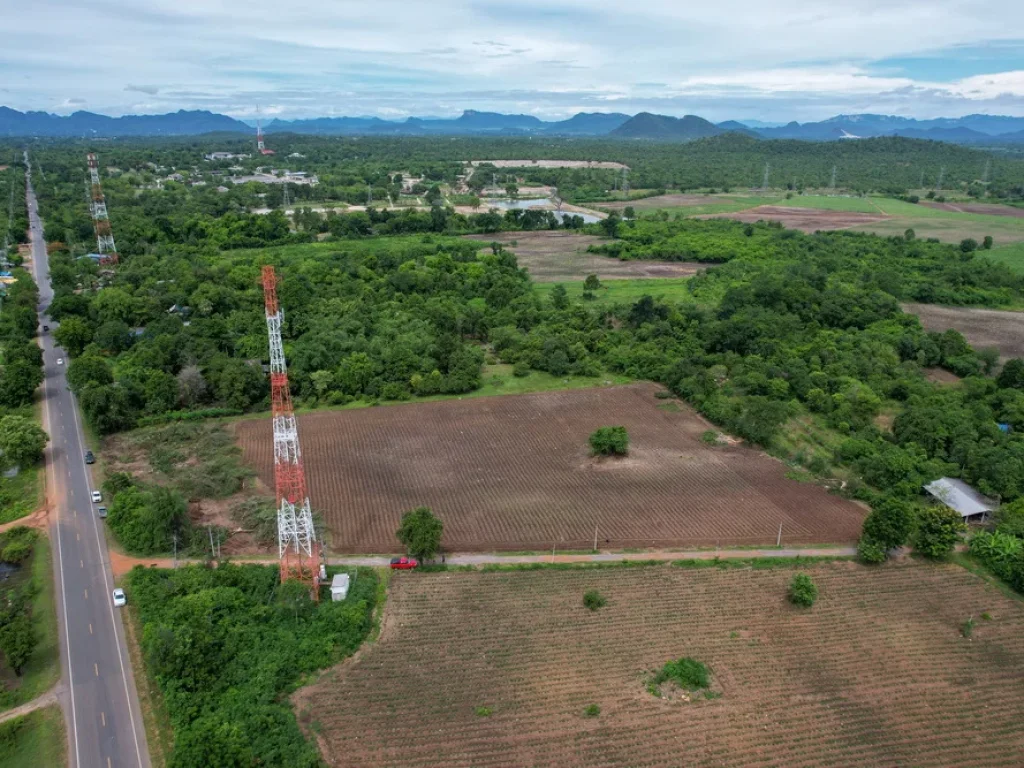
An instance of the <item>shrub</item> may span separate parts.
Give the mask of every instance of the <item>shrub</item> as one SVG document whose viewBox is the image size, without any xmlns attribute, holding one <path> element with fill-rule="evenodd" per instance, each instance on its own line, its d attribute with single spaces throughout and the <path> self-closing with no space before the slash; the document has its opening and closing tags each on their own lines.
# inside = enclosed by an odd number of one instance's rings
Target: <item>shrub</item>
<svg viewBox="0 0 1024 768">
<path fill-rule="evenodd" d="M 706 665 L 699 661 L 689 657 L 685 657 L 674 661 L 667 662 L 660 671 L 656 673 L 650 682 L 650 686 L 656 693 L 663 683 L 671 681 L 684 690 L 694 691 L 708 688 L 710 684 L 710 672 Z"/>
<path fill-rule="evenodd" d="M 914 539 L 914 550 L 932 559 L 946 557 L 952 550 L 967 527 L 959 513 L 945 507 L 933 506 L 924 510 L 918 517 L 918 524 Z"/>
<path fill-rule="evenodd" d="M 25 561 L 31 555 L 33 548 L 32 543 L 28 541 L 14 541 L 5 545 L 0 553 L 0 560 L 13 564 L 19 564 Z"/>
<path fill-rule="evenodd" d="M 625 426 L 607 426 L 598 428 L 589 438 L 592 456 L 626 456 L 629 451 L 629 439 Z"/>
<path fill-rule="evenodd" d="M 818 596 L 818 588 L 809 575 L 805 573 L 798 573 L 793 578 L 790 583 L 788 590 L 788 600 L 795 605 L 805 607 L 812 607 Z"/>
<path fill-rule="evenodd" d="M 492 709 L 488 707 L 484 706 L 478 706 L 475 710 L 475 715 L 482 717 L 489 717 L 492 713 Z"/>
<path fill-rule="evenodd" d="M 882 547 L 885 552 L 905 545 L 913 524 L 910 505 L 906 502 L 893 498 L 885 498 L 874 505 L 872 511 L 865 520 L 863 527 L 863 536 L 872 540 Z"/>
<path fill-rule="evenodd" d="M 426 560 L 432 557 L 438 552 L 443 532 L 443 524 L 432 512 L 429 507 L 420 507 L 404 514 L 401 523 L 400 527 L 396 533 L 398 540 L 406 547 L 408 554 L 422 561 Z"/>
<path fill-rule="evenodd" d="M 514 364 L 513 369 L 513 375 L 520 378 L 528 376 L 531 370 L 530 365 L 524 361 L 519 361 Z"/>
<path fill-rule="evenodd" d="M 589 590 L 584 594 L 583 601 L 585 607 L 592 611 L 596 611 L 606 605 L 607 601 L 605 597 L 600 594 L 597 590 Z"/>
<path fill-rule="evenodd" d="M 701 434 L 701 442 L 707 445 L 717 445 L 719 441 L 718 433 L 713 430 L 707 430 Z"/>
<path fill-rule="evenodd" d="M 858 543 L 857 554 L 860 561 L 866 564 L 876 564 L 884 562 L 886 558 L 886 550 L 876 541 L 866 536 L 863 536 Z"/>
<path fill-rule="evenodd" d="M 973 617 L 969 617 L 961 626 L 961 633 L 964 638 L 969 639 L 971 638 L 976 623 Z"/>
<path fill-rule="evenodd" d="M 601 710 L 600 706 L 596 704 L 590 704 L 584 708 L 583 713 L 585 717 L 596 717 L 600 714 Z"/>
</svg>

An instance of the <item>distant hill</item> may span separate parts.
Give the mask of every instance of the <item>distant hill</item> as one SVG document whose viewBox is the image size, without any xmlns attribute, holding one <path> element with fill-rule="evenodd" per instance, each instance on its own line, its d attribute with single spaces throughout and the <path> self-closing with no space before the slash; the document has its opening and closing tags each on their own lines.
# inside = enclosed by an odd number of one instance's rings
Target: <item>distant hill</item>
<svg viewBox="0 0 1024 768">
<path fill-rule="evenodd" d="M 205 111 L 183 111 L 162 115 L 129 115 L 115 118 L 83 111 L 79 111 L 67 116 L 59 116 L 41 112 L 21 112 L 0 106 L 0 136 L 90 137 L 194 135 L 221 131 L 236 132 L 251 132 L 251 127 L 230 117 Z"/>
<path fill-rule="evenodd" d="M 614 130 L 608 135 L 617 138 L 650 139 L 668 141 L 686 141 L 713 136 L 723 133 L 723 129 L 704 119 L 693 115 L 688 115 L 680 118 L 643 112 L 631 118 Z"/>
<path fill-rule="evenodd" d="M 768 125 L 755 121 L 725 121 L 716 125 L 692 114 L 681 118 L 644 112 L 633 116 L 617 113 L 580 113 L 561 121 L 545 121 L 531 115 L 466 110 L 456 118 L 412 117 L 402 120 L 385 120 L 378 117 L 326 117 L 291 120 L 273 119 L 264 126 L 266 133 L 283 132 L 313 135 L 419 136 L 548 136 L 601 137 L 676 142 L 694 140 L 730 132 L 754 138 L 829 141 L 896 136 L 976 146 L 1024 145 L 1024 118 L 975 114 L 957 118 L 916 119 L 889 115 L 867 114 L 839 115 L 817 122 Z M 182 111 L 160 115 L 131 115 L 113 117 L 82 111 L 65 116 L 0 107 L 0 137 L 116 137 L 194 135 L 216 132 L 254 134 L 254 126 L 224 115 L 203 111 Z"/>
<path fill-rule="evenodd" d="M 596 136 L 608 134 L 619 127 L 630 119 L 629 115 L 618 113 L 579 113 L 566 120 L 548 124 L 547 131 L 554 134 L 563 135 L 591 135 Z"/>
</svg>

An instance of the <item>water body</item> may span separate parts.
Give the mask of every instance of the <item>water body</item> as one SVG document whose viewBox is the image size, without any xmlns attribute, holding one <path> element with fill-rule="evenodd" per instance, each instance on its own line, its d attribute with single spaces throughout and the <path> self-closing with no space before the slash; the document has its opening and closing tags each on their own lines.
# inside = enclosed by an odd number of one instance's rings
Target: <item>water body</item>
<svg viewBox="0 0 1024 768">
<path fill-rule="evenodd" d="M 5 562 L 0 561 L 0 581 L 5 581 L 15 574 L 20 570 L 20 566 Z"/>
<path fill-rule="evenodd" d="M 541 208 L 552 210 L 561 221 L 561 215 L 580 215 L 586 223 L 595 223 L 601 220 L 600 217 L 590 214 L 567 211 L 560 213 L 552 208 L 551 200 L 547 198 L 519 199 L 498 198 L 487 198 L 482 200 L 481 207 L 492 208 L 503 210 L 519 209 L 524 210 Z"/>
</svg>

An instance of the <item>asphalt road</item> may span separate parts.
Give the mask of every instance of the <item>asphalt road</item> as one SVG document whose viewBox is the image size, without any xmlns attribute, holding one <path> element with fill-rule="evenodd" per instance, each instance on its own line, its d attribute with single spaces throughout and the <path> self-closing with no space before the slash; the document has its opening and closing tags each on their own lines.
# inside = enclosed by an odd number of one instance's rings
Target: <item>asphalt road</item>
<svg viewBox="0 0 1024 768">
<path fill-rule="evenodd" d="M 150 768 L 149 756 L 120 613 L 112 601 L 113 580 L 101 523 L 90 495 L 94 487 L 84 456 L 86 448 L 75 399 L 66 384 L 66 354 L 57 347 L 51 333 L 55 326 L 45 314 L 52 298 L 46 249 L 34 191 L 29 177 L 27 200 L 29 212 L 34 275 L 39 287 L 41 324 L 50 325 L 50 332 L 41 332 L 45 377 L 42 387 L 44 425 L 51 438 L 46 455 L 48 495 L 54 512 L 51 526 L 61 643 L 62 671 L 68 694 L 65 707 L 71 768 Z"/>
</svg>

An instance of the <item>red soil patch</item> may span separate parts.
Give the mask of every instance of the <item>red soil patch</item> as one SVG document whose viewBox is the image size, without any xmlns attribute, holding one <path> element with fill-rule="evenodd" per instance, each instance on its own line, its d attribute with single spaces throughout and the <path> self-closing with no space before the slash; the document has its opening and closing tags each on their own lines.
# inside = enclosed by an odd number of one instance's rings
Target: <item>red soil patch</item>
<svg viewBox="0 0 1024 768">
<path fill-rule="evenodd" d="M 1003 216 L 1014 218 L 1024 218 L 1024 209 L 1006 205 L 977 203 L 938 203 L 921 200 L 920 205 L 949 212 L 970 213 Z"/>
<path fill-rule="evenodd" d="M 787 228 L 801 230 L 805 232 L 836 230 L 883 221 L 893 217 L 880 214 L 873 214 L 782 206 L 765 205 L 738 212 L 697 216 L 702 219 L 719 218 L 726 218 L 747 223 L 754 223 L 760 221 L 777 221 Z"/>
<path fill-rule="evenodd" d="M 431 507 L 445 523 L 444 544 L 451 551 L 592 549 L 596 528 L 601 547 L 689 547 L 721 544 L 774 545 L 781 522 L 787 544 L 848 542 L 857 538 L 865 512 L 861 508 L 814 485 L 787 480 L 783 464 L 747 447 L 706 447 L 699 438 L 711 425 L 684 405 L 675 413 L 658 408 L 653 384 L 425 403 L 301 415 L 299 422 L 312 504 L 323 513 L 338 551 L 387 552 L 396 550 L 395 532 L 403 512 L 422 505 Z M 273 482 L 271 422 L 264 419 L 240 422 L 236 431 L 246 459 L 269 487 Z M 631 438 L 631 456 L 620 460 L 596 460 L 589 457 L 587 439 L 598 426 L 625 425 Z"/>
<path fill-rule="evenodd" d="M 688 569 L 661 567 L 490 573 L 396 574 L 391 581 L 380 639 L 302 693 L 298 720 L 314 726 L 327 763 L 337 767 L 460 768 L 694 766 L 818 768 L 822 766 L 919 767 L 1019 765 L 1024 749 L 1024 607 L 957 566 L 907 562 L 876 569 L 842 562 L 808 568 L 821 593 L 813 609 L 797 609 L 784 600 L 793 569 Z M 644 689 L 651 671 L 686 655 L 708 664 L 717 698 L 661 699 Z M 608 601 L 597 613 L 583 608 L 582 595 L 594 588 Z M 966 618 L 984 613 L 992 620 L 978 620 L 970 641 L 958 631 Z M 584 717 L 585 707 L 599 705 L 597 717 Z"/>
</svg>

